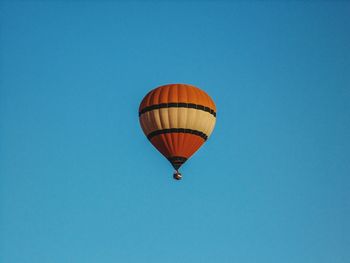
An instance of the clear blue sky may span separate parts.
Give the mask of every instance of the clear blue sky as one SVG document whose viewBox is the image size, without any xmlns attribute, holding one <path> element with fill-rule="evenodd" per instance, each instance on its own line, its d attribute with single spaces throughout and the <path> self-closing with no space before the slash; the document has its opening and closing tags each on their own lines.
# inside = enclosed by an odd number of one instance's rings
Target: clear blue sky
<svg viewBox="0 0 350 263">
<path fill-rule="evenodd" d="M 160 263 L 226 262 L 253 263 L 348 263 L 350 256 L 350 32 L 350 2 L 320 1 L 176 2 L 52 1 L 18 2 L 2 1 L 0 5 L 0 205 L 0 263 L 110 263 L 114 262 L 133 263 L 145 262 Z M 172 167 L 147 141 L 138 124 L 138 104 L 149 90 L 163 84 L 176 82 L 193 84 L 207 91 L 216 102 L 218 110 L 217 124 L 211 138 L 183 167 L 184 180 L 177 182 L 172 179 Z"/>
</svg>

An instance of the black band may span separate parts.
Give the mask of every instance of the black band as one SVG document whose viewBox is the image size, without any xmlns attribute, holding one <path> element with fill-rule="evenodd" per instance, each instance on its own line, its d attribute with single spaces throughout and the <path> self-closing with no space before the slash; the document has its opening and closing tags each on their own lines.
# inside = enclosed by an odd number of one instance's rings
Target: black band
<svg viewBox="0 0 350 263">
<path fill-rule="evenodd" d="M 171 163 L 175 169 L 179 169 L 182 165 L 184 163 L 187 161 L 187 158 L 179 156 L 172 156 L 174 157 L 169 157 L 167 158 Z"/>
<path fill-rule="evenodd" d="M 157 130 L 152 132 L 147 135 L 147 138 L 150 140 L 155 136 L 162 134 L 171 133 L 186 133 L 193 134 L 199 136 L 205 140 L 207 140 L 208 136 L 202 132 L 201 132 L 197 130 L 188 129 L 180 128 L 170 128 L 172 129 L 167 129 Z"/>
<path fill-rule="evenodd" d="M 179 156 L 171 156 L 173 157 L 168 157 L 167 159 L 172 162 L 177 163 L 183 163 L 187 161 L 187 158 Z"/>
<path fill-rule="evenodd" d="M 208 107 L 204 107 L 206 106 L 190 103 L 160 103 L 162 104 L 157 104 L 149 106 L 144 108 L 139 112 L 139 116 L 141 116 L 143 113 L 157 109 L 166 108 L 177 107 L 198 109 L 209 113 L 216 117 L 216 112 Z"/>
</svg>

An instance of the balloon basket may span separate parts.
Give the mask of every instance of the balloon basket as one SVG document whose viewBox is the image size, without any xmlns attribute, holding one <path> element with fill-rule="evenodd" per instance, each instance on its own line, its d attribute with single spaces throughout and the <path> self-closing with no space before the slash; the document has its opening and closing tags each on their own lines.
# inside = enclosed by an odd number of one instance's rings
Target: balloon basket
<svg viewBox="0 0 350 263">
<path fill-rule="evenodd" d="M 182 174 L 177 171 L 175 171 L 173 175 L 173 178 L 176 180 L 181 180 L 182 178 Z"/>
</svg>

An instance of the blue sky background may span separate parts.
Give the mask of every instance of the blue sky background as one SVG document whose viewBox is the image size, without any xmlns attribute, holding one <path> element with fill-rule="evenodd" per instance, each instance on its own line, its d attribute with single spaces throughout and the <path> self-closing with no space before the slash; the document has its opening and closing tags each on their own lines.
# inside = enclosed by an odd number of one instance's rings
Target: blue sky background
<svg viewBox="0 0 350 263">
<path fill-rule="evenodd" d="M 350 257 L 350 156 L 350 3 L 346 1 L 258 1 L 180 2 L 48 1 L 24 2 L 2 1 L 0 5 L 0 194 L 0 262 L 8 263 L 117 262 L 138 262 L 171 263 L 175 262 L 306 263 L 347 263 Z M 138 105 L 147 91 L 163 84 L 176 82 L 194 84 L 208 92 L 216 102 L 218 110 L 217 124 L 211 138 L 182 168 L 184 180 L 177 182 L 172 179 L 173 168 L 149 143 L 141 131 L 138 121 Z"/>
</svg>

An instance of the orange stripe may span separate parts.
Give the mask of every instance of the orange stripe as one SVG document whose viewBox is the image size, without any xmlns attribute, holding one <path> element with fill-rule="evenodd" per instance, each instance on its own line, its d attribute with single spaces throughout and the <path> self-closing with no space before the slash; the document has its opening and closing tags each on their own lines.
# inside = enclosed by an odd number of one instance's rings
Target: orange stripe
<svg viewBox="0 0 350 263">
<path fill-rule="evenodd" d="M 201 105 L 208 107 L 216 111 L 215 105 L 210 96 L 200 89 L 194 86 L 186 84 L 170 84 L 161 86 L 151 91 L 145 96 L 140 105 L 139 111 L 146 107 L 148 107 L 156 104 L 167 103 L 177 103 L 181 102 L 186 103 L 191 103 Z"/>
<path fill-rule="evenodd" d="M 155 136 L 151 139 L 151 143 L 167 158 L 175 156 L 181 156 L 186 158 L 190 158 L 200 147 L 204 143 L 204 139 L 198 136 L 192 134 L 174 133 L 168 134 L 163 134 Z M 171 145 L 169 146 L 168 142 L 171 142 Z"/>
</svg>

